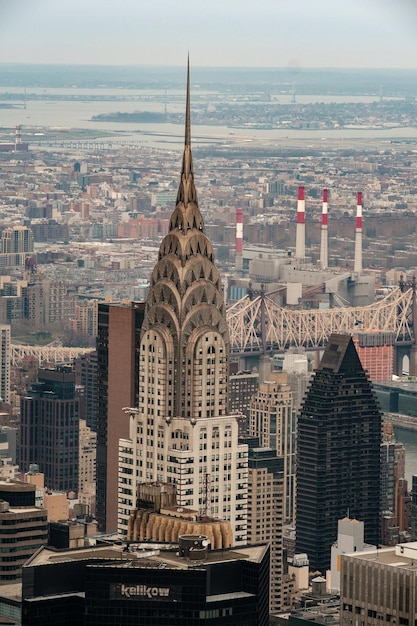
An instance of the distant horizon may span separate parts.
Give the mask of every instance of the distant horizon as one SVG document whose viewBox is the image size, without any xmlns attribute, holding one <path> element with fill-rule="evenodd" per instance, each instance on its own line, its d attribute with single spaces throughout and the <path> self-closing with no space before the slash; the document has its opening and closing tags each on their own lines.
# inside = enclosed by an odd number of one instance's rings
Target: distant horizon
<svg viewBox="0 0 417 626">
<path fill-rule="evenodd" d="M 58 3 L 54 0 L 0 0 L 2 35 L 0 41 L 0 58 L 2 62 L 62 65 L 183 67 L 190 52 L 192 66 L 199 67 L 257 68 L 346 68 L 417 69 L 417 2 L 413 0 L 352 0 L 345 2 L 330 0 L 256 0 L 216 0 L 193 2 L 186 0 L 153 0 L 150 4 L 134 0 L 120 0 L 116 3 L 96 0 L 73 0 L 69 3 Z"/>
<path fill-rule="evenodd" d="M 378 94 L 379 96 L 417 98 L 417 69 L 394 68 L 312 68 L 233 66 L 191 66 L 191 85 L 194 92 L 215 90 L 227 93 L 293 93 L 299 95 L 361 95 Z M 9 100 L 12 96 L 7 94 L 7 90 L 37 90 L 74 93 L 77 88 L 86 90 L 111 89 L 123 91 L 128 89 L 184 91 L 186 82 L 186 65 L 113 64 L 41 63 L 0 63 L 0 88 L 3 93 L 2 100 Z"/>
<path fill-rule="evenodd" d="M 372 66 L 354 67 L 356 66 L 305 66 L 301 67 L 263 65 L 195 65 L 191 64 L 191 70 L 196 69 L 237 70 L 241 69 L 260 70 L 280 70 L 290 72 L 296 74 L 305 71 L 342 71 L 346 70 L 354 72 L 385 71 L 417 72 L 417 67 L 394 67 Z M 32 62 L 20 61 L 4 62 L 0 61 L 0 66 L 21 66 L 64 67 L 88 67 L 115 68 L 120 67 L 133 68 L 137 67 L 148 68 L 174 69 L 183 70 L 186 68 L 186 64 L 175 64 L 157 63 L 153 64 L 147 63 L 99 63 L 39 62 Z"/>
</svg>

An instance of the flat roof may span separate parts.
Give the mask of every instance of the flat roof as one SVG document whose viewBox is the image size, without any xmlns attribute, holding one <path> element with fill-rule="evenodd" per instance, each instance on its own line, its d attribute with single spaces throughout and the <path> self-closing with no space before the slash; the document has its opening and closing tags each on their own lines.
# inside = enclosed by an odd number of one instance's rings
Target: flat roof
<svg viewBox="0 0 417 626">
<path fill-rule="evenodd" d="M 88 548 L 57 550 L 47 546 L 39 549 L 37 553 L 26 562 L 25 567 L 41 566 L 73 561 L 90 560 L 104 560 L 109 562 L 99 564 L 106 566 L 155 568 L 159 567 L 162 562 L 175 569 L 186 569 L 199 567 L 208 564 L 229 562 L 239 560 L 249 560 L 257 563 L 262 559 L 269 544 L 255 545 L 211 551 L 209 550 L 205 559 L 192 560 L 179 555 L 179 544 L 149 544 L 139 543 L 137 544 L 118 544 L 103 546 L 95 546 Z"/>
<path fill-rule="evenodd" d="M 243 591 L 239 591 L 237 592 L 207 596 L 206 600 L 209 604 L 209 602 L 216 602 L 235 599 L 244 598 L 255 597 L 255 594 L 251 594 Z"/>
<path fill-rule="evenodd" d="M 412 570 L 417 570 L 417 550 L 414 556 L 410 553 L 410 546 L 414 546 L 411 550 L 415 550 L 417 546 L 415 542 L 406 544 L 397 544 L 399 546 L 347 554 L 346 556 L 356 558 L 363 561 L 369 561 L 403 569 Z M 404 545 L 410 555 L 409 557 L 406 552 L 401 552 L 401 546 Z"/>
<path fill-rule="evenodd" d="M 22 599 L 22 582 L 14 582 L 10 583 L 0 584 L 0 598 L 6 598 L 10 600 L 14 600 L 21 601 Z"/>
</svg>

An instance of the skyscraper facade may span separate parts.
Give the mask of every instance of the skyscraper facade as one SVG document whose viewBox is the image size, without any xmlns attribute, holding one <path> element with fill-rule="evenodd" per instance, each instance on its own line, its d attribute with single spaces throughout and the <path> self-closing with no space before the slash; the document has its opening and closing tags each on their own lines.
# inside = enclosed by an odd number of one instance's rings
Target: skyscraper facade
<svg viewBox="0 0 417 626">
<path fill-rule="evenodd" d="M 6 583 L 20 578 L 23 564 L 42 546 L 47 543 L 48 537 L 47 510 L 35 505 L 35 485 L 10 479 L 6 480 L 0 480 L 0 543 L 2 547 L 0 553 L 0 583 Z"/>
<path fill-rule="evenodd" d="M 37 463 L 39 469 L 45 476 L 45 486 L 49 489 L 67 492 L 71 491 L 78 492 L 79 432 L 79 402 L 75 395 L 75 374 L 67 367 L 60 367 L 53 370 L 39 370 L 38 382 L 34 384 L 26 396 L 21 398 L 20 459 L 20 469 L 24 472 L 29 471 L 31 464 Z"/>
<path fill-rule="evenodd" d="M 10 403 L 10 381 L 11 359 L 10 347 L 11 335 L 11 329 L 9 325 L 0 325 L 0 392 L 1 402 Z"/>
<path fill-rule="evenodd" d="M 417 475 L 412 475 L 411 506 L 411 537 L 412 541 L 417 541 Z"/>
<path fill-rule="evenodd" d="M 330 552 L 332 543 L 337 539 L 338 520 L 348 516 L 364 522 L 366 544 L 378 544 L 380 535 L 380 473 L 381 413 L 369 379 L 361 364 L 351 336 L 332 334 L 322 359 L 310 385 L 298 419 L 297 462 L 296 551 L 308 553 L 311 569 L 324 572 L 330 567 Z"/>
<path fill-rule="evenodd" d="M 176 484 L 178 504 L 198 511 L 202 514 L 223 518 L 231 522 L 236 545 L 246 542 L 247 479 L 247 445 L 238 445 L 238 419 L 228 413 L 229 334 L 219 272 L 215 265 L 213 248 L 204 231 L 204 223 L 199 208 L 194 178 L 191 146 L 189 73 L 187 83 L 185 142 L 180 181 L 175 208 L 170 219 L 169 231 L 160 245 L 158 261 L 153 271 L 141 333 L 139 365 L 139 393 L 137 409 L 131 416 L 129 440 L 121 442 L 121 452 L 119 481 L 124 501 L 130 488 L 134 497 L 135 482 L 163 482 Z M 121 505 L 119 519 L 119 532 L 126 535 L 128 507 Z"/>
<path fill-rule="evenodd" d="M 228 550 L 213 552 L 202 546 L 199 552 L 200 558 L 196 563 L 192 550 L 195 540 L 201 545 L 202 537 L 186 535 L 180 545 L 167 544 L 167 549 L 145 550 L 107 543 L 106 547 L 99 546 L 67 550 L 45 547 L 24 564 L 22 580 L 22 615 L 25 626 L 111 626 L 171 626 L 179 624 L 187 625 L 234 626 L 268 626 L 269 545 L 247 546 L 244 551 Z"/>
<path fill-rule="evenodd" d="M 269 543 L 271 552 L 270 567 L 270 584 L 269 607 L 270 613 L 282 611 L 285 606 L 283 594 L 283 553 L 282 530 L 283 506 L 283 459 L 276 456 L 276 451 L 266 447 L 260 447 L 258 438 L 246 438 L 249 447 L 248 468 L 248 544 Z"/>
<path fill-rule="evenodd" d="M 287 372 L 270 373 L 270 380 L 259 384 L 259 392 L 251 398 L 250 405 L 250 426 L 249 431 L 251 436 L 259 437 L 261 446 L 273 449 L 275 453 L 283 462 L 283 523 L 293 523 L 295 513 L 295 417 L 293 409 L 292 391 L 287 382 Z"/>
<path fill-rule="evenodd" d="M 75 364 L 75 379 L 76 385 L 82 387 L 82 413 L 81 417 L 86 420 L 87 426 L 96 432 L 97 430 L 97 403 L 98 399 L 97 384 L 97 374 L 98 370 L 97 355 L 97 350 L 91 352 L 87 352 L 76 359 Z"/>
<path fill-rule="evenodd" d="M 143 319 L 144 307 L 143 303 L 134 303 L 125 304 L 98 303 L 97 372 L 97 457 L 96 461 L 97 477 L 97 502 L 96 515 L 99 531 L 104 532 L 115 532 L 117 528 L 118 474 L 118 439 L 129 436 L 129 419 L 122 411 L 123 407 L 136 405 L 138 400 L 138 386 L 139 378 L 138 371 L 140 332 Z"/>
<path fill-rule="evenodd" d="M 360 552 L 359 551 L 341 555 L 340 608 L 341 606 L 339 626 L 345 626 L 366 624 L 370 626 L 376 626 L 382 624 L 415 624 L 417 609 L 417 599 L 415 591 L 417 584 L 417 570 L 415 565 L 417 556 L 417 546 L 415 542 L 400 544 L 394 547 Z"/>
<path fill-rule="evenodd" d="M 32 231 L 29 227 L 18 225 L 19 226 L 10 227 L 3 230 L 0 242 L 0 267 L 24 266 L 27 258 L 32 256 L 34 248 Z"/>
</svg>

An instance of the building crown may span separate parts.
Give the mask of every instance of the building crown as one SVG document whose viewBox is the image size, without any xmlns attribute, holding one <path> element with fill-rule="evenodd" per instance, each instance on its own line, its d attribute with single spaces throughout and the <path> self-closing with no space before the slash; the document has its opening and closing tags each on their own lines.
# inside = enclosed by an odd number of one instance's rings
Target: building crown
<svg viewBox="0 0 417 626">
<path fill-rule="evenodd" d="M 190 77 L 189 60 L 188 58 L 187 69 L 186 112 L 185 121 L 185 139 L 181 173 L 179 188 L 177 193 L 176 208 L 171 216 L 170 225 L 170 231 L 177 229 L 181 230 L 184 234 L 189 230 L 196 228 L 204 232 L 204 225 L 202 217 L 198 207 L 197 191 L 195 187 L 191 147 L 191 125 L 190 102 Z"/>
</svg>

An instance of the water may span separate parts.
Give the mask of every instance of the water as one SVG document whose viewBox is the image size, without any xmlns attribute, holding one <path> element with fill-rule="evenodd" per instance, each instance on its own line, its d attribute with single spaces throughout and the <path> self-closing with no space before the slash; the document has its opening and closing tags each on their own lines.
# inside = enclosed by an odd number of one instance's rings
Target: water
<svg viewBox="0 0 417 626">
<path fill-rule="evenodd" d="M 164 100 L 164 90 L 95 88 L 30 88 L 27 93 L 35 93 L 43 99 L 27 101 L 26 108 L 23 107 L 24 93 L 21 89 L 2 86 L 0 90 L 0 103 L 4 101 L 5 92 L 22 94 L 22 100 L 15 102 L 16 109 L 0 109 L 0 126 L 10 129 L 9 135 L 13 139 L 15 125 L 22 124 L 23 139 L 35 144 L 36 135 L 42 128 L 85 129 L 96 131 L 98 139 L 102 130 L 120 138 L 133 139 L 148 146 L 175 149 L 182 145 L 184 130 L 182 124 L 162 123 L 148 123 L 142 124 L 101 121 L 92 121 L 92 116 L 116 112 L 127 113 L 149 111 L 163 114 L 166 105 L 168 113 L 183 113 L 185 105 L 185 93 L 173 89 Z M 225 146 L 247 145 L 277 147 L 282 146 L 289 142 L 307 142 L 312 146 L 348 145 L 350 141 L 381 142 L 417 140 L 417 127 L 380 129 L 346 129 L 312 130 L 240 128 L 231 128 L 225 125 L 193 125 L 193 145 L 219 144 Z M 375 102 L 375 96 L 301 95 L 296 100 L 302 103 L 329 102 Z M 206 104 L 221 99 L 223 93 L 197 90 L 195 99 Z M 290 102 L 290 95 L 276 96 L 280 103 Z M 87 100 L 89 96 L 108 96 L 109 100 Z M 47 98 L 58 95 L 63 99 L 56 100 Z M 76 97 L 78 100 L 68 100 L 67 97 Z M 158 100 L 151 99 L 159 94 Z"/>
<path fill-rule="evenodd" d="M 412 483 L 412 475 L 417 475 L 417 431 L 408 430 L 400 427 L 394 426 L 394 430 L 397 441 L 403 443 L 405 450 L 405 477 L 408 482 L 408 488 L 411 489 Z"/>
</svg>

